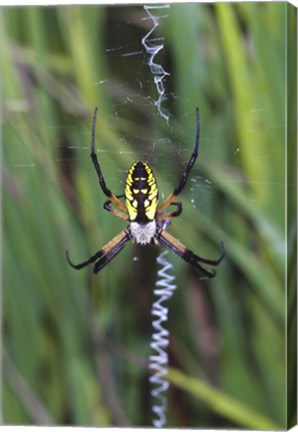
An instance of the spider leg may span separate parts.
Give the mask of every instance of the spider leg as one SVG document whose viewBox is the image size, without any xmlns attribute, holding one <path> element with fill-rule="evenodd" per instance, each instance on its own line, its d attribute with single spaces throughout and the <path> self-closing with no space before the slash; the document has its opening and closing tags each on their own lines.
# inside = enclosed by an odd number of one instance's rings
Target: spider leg
<svg viewBox="0 0 298 432">
<path fill-rule="evenodd" d="M 125 229 L 119 234 L 115 237 L 105 246 L 106 250 L 104 255 L 95 263 L 93 271 L 95 273 L 97 273 L 111 261 L 124 247 L 127 242 L 131 239 L 131 235 L 129 230 Z M 125 235 L 122 235 L 123 231 L 125 231 Z"/>
<path fill-rule="evenodd" d="M 187 166 L 184 172 L 178 185 L 174 190 L 163 203 L 159 205 L 157 211 L 159 212 L 167 208 L 182 191 L 186 183 L 187 179 L 196 160 L 198 155 L 200 136 L 200 123 L 199 110 L 200 109 L 196 108 L 196 134 L 195 145 L 194 149 Z"/>
<path fill-rule="evenodd" d="M 107 188 L 98 160 L 95 150 L 95 130 L 98 107 L 95 107 L 92 125 L 91 153 L 90 155 L 97 174 L 100 186 L 104 194 L 119 208 L 124 211 L 126 210 L 126 206 L 118 199 L 116 195 L 115 195 Z"/>
<path fill-rule="evenodd" d="M 184 260 L 190 264 L 208 278 L 212 278 L 216 274 L 214 270 L 208 270 L 198 263 L 203 263 L 211 265 L 218 265 L 223 258 L 225 253 L 224 250 L 224 246 L 221 242 L 221 252 L 220 257 L 216 260 L 212 260 L 206 259 L 194 254 L 191 250 L 187 249 L 184 245 L 170 234 L 164 230 L 160 229 L 157 233 L 155 237 L 163 244 L 173 251 Z"/>
<path fill-rule="evenodd" d="M 106 210 L 121 218 L 125 220 L 128 220 L 128 216 L 127 211 L 126 209 L 126 213 L 123 213 L 123 212 L 112 207 L 111 206 L 112 202 L 110 199 L 106 201 L 103 206 L 105 210 Z M 126 195 L 122 194 L 120 195 L 116 195 L 117 198 L 121 198 L 125 196 Z"/>
<path fill-rule="evenodd" d="M 95 262 L 94 268 L 93 270 L 95 274 L 100 270 L 118 254 L 125 245 L 131 238 L 130 230 L 126 228 L 117 235 L 90 258 L 82 263 L 76 265 L 71 262 L 68 251 L 66 251 L 66 257 L 69 264 L 74 268 L 78 270 L 86 266 Z"/>
<path fill-rule="evenodd" d="M 70 251 L 66 250 L 66 256 L 67 260 L 71 267 L 72 267 L 78 270 L 94 262 L 98 259 L 99 259 L 102 254 L 102 250 L 99 251 L 89 259 L 79 264 L 73 264 L 71 260 L 70 259 L 69 252 Z"/>
<path fill-rule="evenodd" d="M 176 206 L 176 210 L 172 212 L 168 213 L 157 213 L 156 217 L 157 217 L 158 220 L 161 220 L 170 219 L 170 218 L 179 216 L 182 212 L 182 203 L 180 202 L 173 202 L 169 204 L 171 205 L 175 205 Z"/>
</svg>

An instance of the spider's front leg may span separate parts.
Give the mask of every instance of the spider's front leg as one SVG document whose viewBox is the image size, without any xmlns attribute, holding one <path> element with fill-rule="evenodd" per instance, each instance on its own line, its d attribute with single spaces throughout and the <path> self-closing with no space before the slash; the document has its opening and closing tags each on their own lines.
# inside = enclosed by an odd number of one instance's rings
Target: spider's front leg
<svg viewBox="0 0 298 432">
<path fill-rule="evenodd" d="M 100 166 L 95 149 L 95 131 L 98 108 L 97 106 L 94 111 L 92 126 L 91 152 L 90 155 L 97 174 L 98 180 L 101 188 L 103 192 L 109 199 L 112 202 L 121 210 L 126 213 L 126 208 L 125 204 L 120 201 L 108 188 L 106 185 Z"/>
<path fill-rule="evenodd" d="M 157 211 L 161 212 L 166 209 L 170 205 L 171 205 L 177 196 L 181 193 L 184 188 L 187 181 L 189 175 L 196 160 L 198 156 L 199 147 L 200 139 L 200 121 L 199 110 L 200 109 L 196 108 L 196 132 L 195 145 L 189 161 L 187 166 L 182 176 L 178 185 L 174 190 L 163 203 L 159 205 Z"/>
</svg>

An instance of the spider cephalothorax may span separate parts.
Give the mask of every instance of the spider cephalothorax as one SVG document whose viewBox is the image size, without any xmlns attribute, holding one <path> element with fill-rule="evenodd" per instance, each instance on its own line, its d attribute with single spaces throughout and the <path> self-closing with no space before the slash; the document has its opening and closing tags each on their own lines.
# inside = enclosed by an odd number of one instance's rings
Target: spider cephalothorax
<svg viewBox="0 0 298 432">
<path fill-rule="evenodd" d="M 202 263 L 215 266 L 219 264 L 224 256 L 224 246 L 221 242 L 221 252 L 218 260 L 206 259 L 196 255 L 170 234 L 166 230 L 172 217 L 180 216 L 182 209 L 182 203 L 174 201 L 184 188 L 186 181 L 198 155 L 199 141 L 199 112 L 196 108 L 196 137 L 194 150 L 178 185 L 175 189 L 162 204 L 158 204 L 158 187 L 151 168 L 147 163 L 140 161 L 135 162 L 128 171 L 125 188 L 125 193 L 121 195 L 114 195 L 106 186 L 95 151 L 95 131 L 97 108 L 95 108 L 92 129 L 91 156 L 102 191 L 109 198 L 104 204 L 104 208 L 119 217 L 129 222 L 128 226 L 124 229 L 91 258 L 84 262 L 76 265 L 72 263 L 67 252 L 67 260 L 74 269 L 80 269 L 94 262 L 94 272 L 96 273 L 112 260 L 121 250 L 129 240 L 134 240 L 138 243 L 144 245 L 152 242 L 156 244 L 161 243 L 168 247 L 183 259 L 201 272 L 204 276 L 209 278 L 215 276 L 215 271 L 207 269 L 200 264 Z M 176 206 L 175 211 L 167 212 L 168 206 Z M 125 203 L 120 199 L 125 198 Z"/>
</svg>

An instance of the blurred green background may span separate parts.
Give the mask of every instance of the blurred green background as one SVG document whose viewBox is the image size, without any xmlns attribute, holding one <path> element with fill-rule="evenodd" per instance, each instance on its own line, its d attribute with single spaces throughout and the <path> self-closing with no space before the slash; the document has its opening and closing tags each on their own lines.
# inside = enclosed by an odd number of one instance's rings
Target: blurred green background
<svg viewBox="0 0 298 432">
<path fill-rule="evenodd" d="M 163 198 L 175 188 L 193 148 L 195 133 L 195 107 L 199 105 L 201 116 L 201 143 L 199 158 L 181 198 L 184 211 L 168 230 L 195 252 L 206 257 L 218 257 L 220 240 L 225 242 L 226 256 L 213 280 L 203 282 L 191 267 L 170 252 L 166 258 L 172 262 L 178 288 L 169 303 L 170 363 L 168 402 L 168 426 L 177 427 L 282 429 L 295 423 L 295 325 L 296 177 L 296 10 L 288 3 L 172 4 L 170 8 L 150 11 L 161 18 L 152 38 L 165 45 L 155 59 L 170 74 L 164 81 L 167 97 L 163 105 L 171 116 L 168 124 L 158 113 L 154 104 L 157 93 L 141 41 L 154 24 L 142 6 L 46 7 L 2 8 L 2 107 L 3 299 L 3 351 L 2 400 L 3 422 L 7 424 L 55 424 L 109 426 L 150 426 L 152 419 L 147 364 L 150 348 L 152 294 L 157 276 L 156 256 L 162 251 L 153 246 L 142 248 L 130 243 L 103 271 L 94 277 L 91 267 L 78 272 L 69 267 L 64 256 L 68 248 L 74 262 L 84 261 L 121 230 L 124 222 L 101 209 L 106 197 L 102 194 L 89 156 L 92 114 L 95 105 L 100 109 L 96 135 L 96 147 L 108 186 L 117 194 L 122 193 L 127 170 L 137 158 L 145 159 L 153 168 Z"/>
</svg>

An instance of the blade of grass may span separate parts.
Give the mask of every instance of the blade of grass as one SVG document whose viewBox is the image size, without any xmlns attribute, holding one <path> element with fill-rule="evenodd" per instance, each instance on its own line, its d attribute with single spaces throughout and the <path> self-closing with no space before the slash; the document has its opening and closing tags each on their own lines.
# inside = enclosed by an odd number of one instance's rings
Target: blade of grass
<svg viewBox="0 0 298 432">
<path fill-rule="evenodd" d="M 208 405 L 210 409 L 221 415 L 230 421 L 243 426 L 245 428 L 261 430 L 276 430 L 284 426 L 282 426 L 273 422 L 261 414 L 235 399 L 216 389 L 207 383 L 199 379 L 192 378 L 175 369 L 171 368 L 168 373 L 167 377 L 171 383 L 188 392 Z"/>
</svg>

